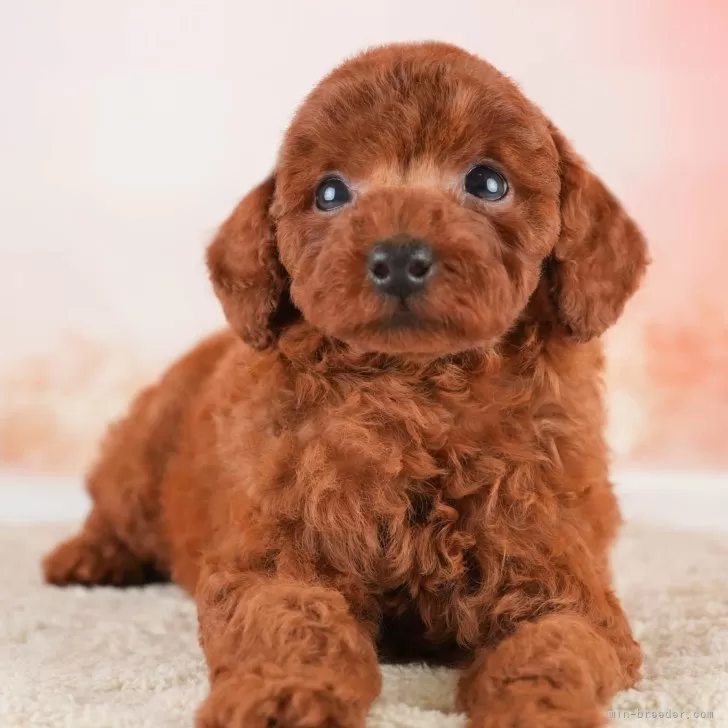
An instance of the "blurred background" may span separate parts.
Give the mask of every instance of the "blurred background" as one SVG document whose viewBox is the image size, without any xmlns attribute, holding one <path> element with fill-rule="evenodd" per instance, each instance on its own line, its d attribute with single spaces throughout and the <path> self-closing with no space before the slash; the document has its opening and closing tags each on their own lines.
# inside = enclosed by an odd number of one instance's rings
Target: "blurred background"
<svg viewBox="0 0 728 728">
<path fill-rule="evenodd" d="M 134 392 L 200 336 L 224 324 L 203 269 L 203 247 L 237 200 L 272 167 L 280 137 L 298 103 L 318 79 L 344 58 L 369 45 L 398 40 L 446 39 L 481 55 L 512 76 L 553 119 L 625 203 L 647 233 L 655 261 L 646 284 L 608 340 L 609 438 L 614 451 L 616 478 L 630 513 L 640 518 L 673 502 L 669 518 L 685 524 L 704 517 L 721 526 L 716 504 L 728 502 L 728 288 L 723 281 L 728 258 L 728 94 L 726 90 L 728 7 L 720 2 L 535 0 L 517 3 L 486 3 L 481 0 L 375 0 L 346 4 L 318 0 L 259 3 L 228 0 L 128 0 L 122 4 L 91 0 L 0 0 L 0 512 L 51 518 L 81 508 L 78 485 L 106 422 L 121 413 Z"/>
</svg>

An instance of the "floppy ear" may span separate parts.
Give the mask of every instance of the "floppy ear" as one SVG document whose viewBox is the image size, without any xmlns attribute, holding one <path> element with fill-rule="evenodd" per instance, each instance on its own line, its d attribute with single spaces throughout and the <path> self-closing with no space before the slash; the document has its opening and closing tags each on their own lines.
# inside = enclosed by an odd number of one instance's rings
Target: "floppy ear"
<svg viewBox="0 0 728 728">
<path fill-rule="evenodd" d="M 275 316 L 287 285 L 285 272 L 278 259 L 274 227 L 270 214 L 275 185 L 275 177 L 271 176 L 245 196 L 221 227 L 207 250 L 207 264 L 212 284 L 230 325 L 247 344 L 260 350 L 270 347 L 276 339 Z"/>
<path fill-rule="evenodd" d="M 560 156 L 561 174 L 561 233 L 552 255 L 551 266 L 553 292 L 561 321 L 574 338 L 584 341 L 600 335 L 618 319 L 627 301 L 636 290 L 649 263 L 649 256 L 643 235 L 615 197 L 589 169 L 558 130 L 552 128 L 552 135 Z"/>
</svg>

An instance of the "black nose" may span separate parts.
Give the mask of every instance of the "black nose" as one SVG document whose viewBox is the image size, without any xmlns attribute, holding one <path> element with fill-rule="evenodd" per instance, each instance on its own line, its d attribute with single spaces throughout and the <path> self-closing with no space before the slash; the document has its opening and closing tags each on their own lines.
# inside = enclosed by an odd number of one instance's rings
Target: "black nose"
<svg viewBox="0 0 728 728">
<path fill-rule="evenodd" d="M 424 287 L 432 272 L 433 264 L 433 251 L 429 245 L 421 241 L 385 241 L 375 244 L 370 251 L 368 258 L 368 271 L 370 279 L 379 293 L 401 298 L 405 298 L 419 291 Z"/>
</svg>

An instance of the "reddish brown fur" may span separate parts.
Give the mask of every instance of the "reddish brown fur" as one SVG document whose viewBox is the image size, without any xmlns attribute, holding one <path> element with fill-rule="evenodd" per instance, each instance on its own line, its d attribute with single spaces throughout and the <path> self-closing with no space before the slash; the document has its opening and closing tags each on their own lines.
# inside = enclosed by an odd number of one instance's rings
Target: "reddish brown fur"
<svg viewBox="0 0 728 728">
<path fill-rule="evenodd" d="M 644 239 L 623 209 L 547 120 L 509 81 L 486 63 L 448 45 L 422 44 L 377 48 L 341 66 L 310 95 L 287 132 L 274 175 L 243 200 L 208 249 L 212 281 L 233 329 L 202 343 L 137 400 L 128 417 L 112 430 L 88 482 L 95 506 L 81 534 L 46 557 L 45 574 L 50 583 L 130 583 L 151 572 L 166 574 L 195 595 L 212 692 L 198 714 L 198 727 L 360 726 L 381 685 L 376 653 L 394 659 L 431 658 L 464 664 L 458 699 L 474 726 L 594 726 L 603 722 L 602 711 L 614 693 L 636 681 L 641 656 L 610 582 L 607 552 L 619 522 L 603 436 L 602 353 L 598 336 L 617 319 L 648 263 Z M 367 249 L 377 240 L 403 234 L 427 239 L 436 251 L 436 271 L 426 292 L 411 303 L 412 326 L 391 325 L 396 304 L 376 295 L 364 274 Z M 461 179 L 470 165 L 486 158 L 509 176 L 512 195 L 495 204 L 465 195 Z M 353 203 L 333 214 L 313 207 L 313 190 L 323 174 L 336 170 L 356 191 Z"/>
</svg>

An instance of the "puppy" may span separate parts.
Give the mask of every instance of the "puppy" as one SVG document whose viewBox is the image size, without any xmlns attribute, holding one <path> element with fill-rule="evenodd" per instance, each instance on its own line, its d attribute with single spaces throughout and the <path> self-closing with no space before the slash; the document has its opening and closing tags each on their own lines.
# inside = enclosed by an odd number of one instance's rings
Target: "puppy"
<svg viewBox="0 0 728 728">
<path fill-rule="evenodd" d="M 125 585 L 169 577 L 196 597 L 202 646 L 209 666 L 210 694 L 196 716 L 198 728 L 360 728 L 381 687 L 378 660 L 437 660 L 462 667 L 457 700 L 473 726 L 598 726 L 611 697 L 637 679 L 641 656 L 611 583 L 607 552 L 619 522 L 605 447 L 601 334 L 616 321 L 648 265 L 645 242 L 634 222 L 544 115 L 491 65 L 449 44 L 428 43 L 377 47 L 341 65 L 310 94 L 289 126 L 273 174 L 241 201 L 208 248 L 208 271 L 231 328 L 203 342 L 137 398 L 127 417 L 111 429 L 87 482 L 94 506 L 80 533 L 53 551 L 43 563 L 47 582 Z"/>
</svg>

